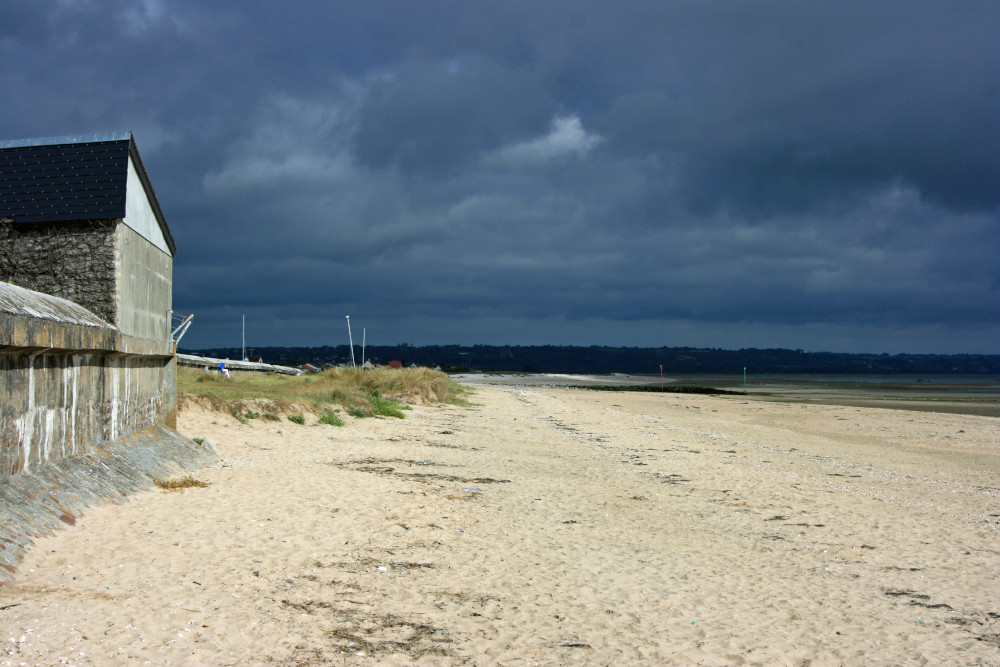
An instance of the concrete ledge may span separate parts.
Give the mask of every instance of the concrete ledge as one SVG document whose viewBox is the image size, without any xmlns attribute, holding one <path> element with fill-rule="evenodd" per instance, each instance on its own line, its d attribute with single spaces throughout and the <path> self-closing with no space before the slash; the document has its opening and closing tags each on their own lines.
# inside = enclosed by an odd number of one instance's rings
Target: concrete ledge
<svg viewBox="0 0 1000 667">
<path fill-rule="evenodd" d="M 200 445 L 167 428 L 157 426 L 142 430 L 115 441 L 101 444 L 85 454 L 50 463 L 31 471 L 0 480 L 0 583 L 12 580 L 16 568 L 34 539 L 49 534 L 66 525 L 73 525 L 87 507 L 107 502 L 120 503 L 127 501 L 128 496 L 152 487 L 155 479 L 164 479 L 180 473 L 189 473 L 217 460 L 217 453 L 209 443 Z"/>
</svg>

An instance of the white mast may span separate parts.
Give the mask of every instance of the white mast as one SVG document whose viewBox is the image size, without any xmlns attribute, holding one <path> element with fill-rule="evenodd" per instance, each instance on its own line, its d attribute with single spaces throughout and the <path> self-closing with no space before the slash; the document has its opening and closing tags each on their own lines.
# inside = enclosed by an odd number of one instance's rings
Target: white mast
<svg viewBox="0 0 1000 667">
<path fill-rule="evenodd" d="M 352 368 L 356 367 L 355 362 L 353 346 L 353 342 L 351 334 L 350 323 L 350 315 L 346 316 L 349 335 L 349 339 L 351 352 L 351 356 Z"/>
</svg>

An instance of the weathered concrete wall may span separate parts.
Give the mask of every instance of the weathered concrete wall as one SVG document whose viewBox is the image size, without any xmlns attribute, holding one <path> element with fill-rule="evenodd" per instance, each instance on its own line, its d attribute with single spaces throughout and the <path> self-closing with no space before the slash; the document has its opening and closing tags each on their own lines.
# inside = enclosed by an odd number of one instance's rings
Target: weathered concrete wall
<svg viewBox="0 0 1000 667">
<path fill-rule="evenodd" d="M 117 315 L 117 266 L 119 239 L 117 228 L 121 222 L 117 220 L 99 220 L 38 225 L 16 225 L 9 221 L 0 220 L 0 281 L 11 283 L 36 291 L 67 299 L 84 307 L 106 322 L 114 323 Z"/>
<path fill-rule="evenodd" d="M 52 461 L 84 452 L 89 448 L 157 424 L 175 425 L 176 399 L 176 361 L 169 341 L 148 341 L 124 335 L 75 303 L 15 286 L 0 284 L 0 467 L 0 479 Z"/>
<path fill-rule="evenodd" d="M 121 333 L 150 340 L 168 340 L 170 336 L 170 312 L 172 301 L 172 257 L 147 240 L 132 228 L 123 224 L 117 230 L 117 246 L 120 250 L 119 275 L 117 281 L 119 287 L 117 320 L 113 321 Z"/>
<path fill-rule="evenodd" d="M 100 444 L 158 424 L 167 425 L 176 408 L 176 393 L 172 387 L 174 362 L 169 358 L 127 356 L 99 351 L 77 352 L 53 351 L 0 352 L 0 405 L 4 406 L 0 419 L 0 478 L 35 469 L 44 464 L 87 452 Z"/>
</svg>

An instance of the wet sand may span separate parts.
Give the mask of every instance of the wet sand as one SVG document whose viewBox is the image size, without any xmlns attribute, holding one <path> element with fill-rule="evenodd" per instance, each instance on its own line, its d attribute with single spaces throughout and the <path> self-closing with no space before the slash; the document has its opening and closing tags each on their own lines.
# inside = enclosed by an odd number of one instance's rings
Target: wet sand
<svg viewBox="0 0 1000 667">
<path fill-rule="evenodd" d="M 745 398 L 599 392 L 531 386 L 477 387 L 473 407 L 415 407 L 404 419 L 350 420 L 345 427 L 252 421 L 247 423 L 190 403 L 180 413 L 181 432 L 211 441 L 221 461 L 194 476 L 210 486 L 177 492 L 150 491 L 122 505 L 95 508 L 59 534 L 37 541 L 12 583 L 0 589 L 1 664 L 180 664 L 755 665 L 1000 664 L 1000 419 L 855 407 L 760 402 Z"/>
<path fill-rule="evenodd" d="M 744 393 L 749 399 L 758 401 L 867 407 L 1000 417 L 1000 378 L 991 376 L 839 375 L 793 375 L 787 376 L 753 375 L 745 385 L 742 377 L 709 374 L 662 377 L 643 375 L 613 374 L 606 375 L 551 374 L 478 373 L 456 376 L 461 382 L 474 386 L 539 386 L 557 387 L 662 386 L 669 390 L 680 387 L 711 388 Z"/>
</svg>

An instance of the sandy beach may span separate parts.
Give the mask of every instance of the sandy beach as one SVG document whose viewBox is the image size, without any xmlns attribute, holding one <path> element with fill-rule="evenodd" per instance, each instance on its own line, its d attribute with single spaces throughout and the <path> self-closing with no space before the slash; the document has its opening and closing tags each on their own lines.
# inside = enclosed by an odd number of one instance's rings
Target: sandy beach
<svg viewBox="0 0 1000 667">
<path fill-rule="evenodd" d="M 345 427 L 250 420 L 247 424 L 189 401 L 179 414 L 179 429 L 188 436 L 207 438 L 218 450 L 220 461 L 194 475 L 208 487 L 142 493 L 123 504 L 92 508 L 75 525 L 36 542 L 11 583 L 0 589 L 0 664 L 309 665 L 329 664 L 536 665 L 1000 665 L 1000 421 L 996 418 L 858 407 L 752 402 L 745 398 L 611 393 L 533 386 L 479 386 L 469 406 L 416 406 L 402 419 L 349 419 Z"/>
</svg>

